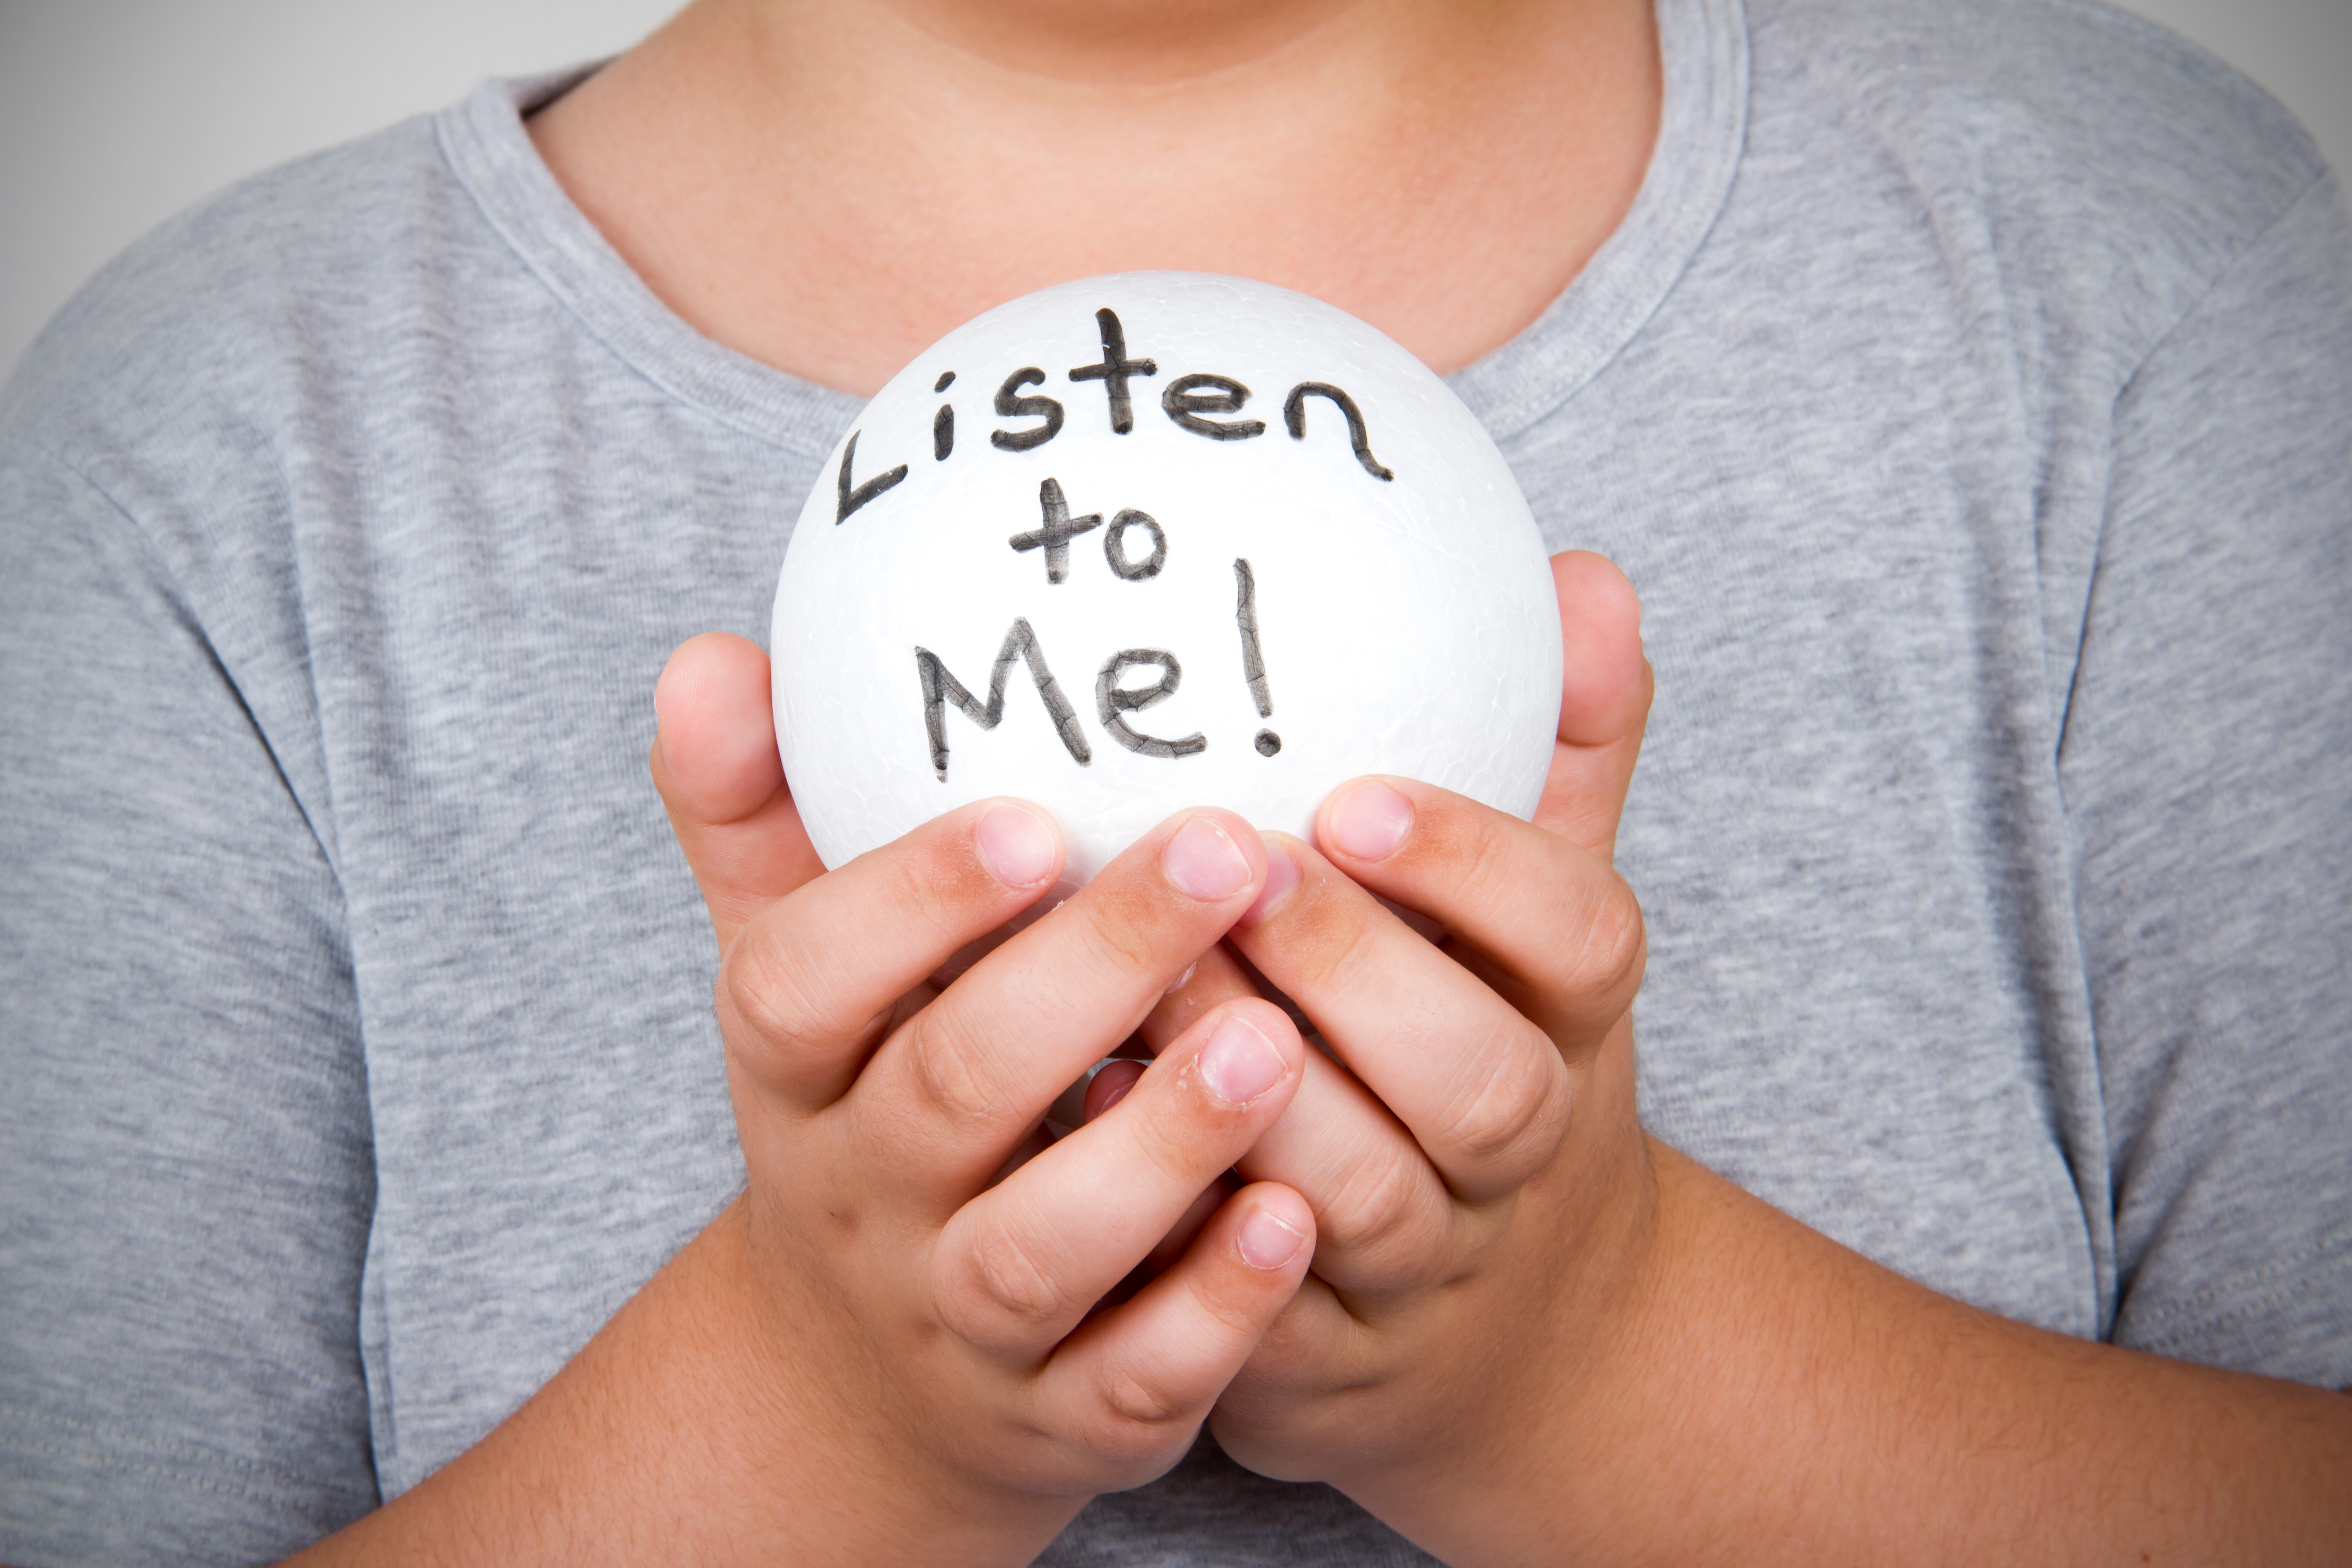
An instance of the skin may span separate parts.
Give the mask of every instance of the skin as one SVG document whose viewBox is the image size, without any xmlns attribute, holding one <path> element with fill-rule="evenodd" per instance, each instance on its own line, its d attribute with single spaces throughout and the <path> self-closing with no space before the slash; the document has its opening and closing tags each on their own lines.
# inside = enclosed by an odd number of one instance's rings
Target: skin
<svg viewBox="0 0 2352 1568">
<path fill-rule="evenodd" d="M 1349 310 L 1447 372 L 1491 352 L 1541 313 L 1614 228 L 1636 195 L 1656 127 L 1660 77 L 1650 7 L 1626 0 L 1433 5 L 1416 0 L 1196 0 L 1192 5 L 907 0 L 858 5 L 810 0 L 706 0 L 531 121 L 531 135 L 560 182 L 655 292 L 705 335 L 806 380 L 868 395 L 924 346 L 988 307 L 1061 280 L 1142 267 L 1224 271 L 1296 288 Z"/>
<path fill-rule="evenodd" d="M 1205 809 L 1183 814 L 942 991 L 925 977 L 1054 883 L 1059 835 L 1020 803 L 982 802 L 828 874 L 814 860 L 775 758 L 763 655 L 725 636 L 688 642 L 661 679 L 652 773 L 709 907 L 723 958 L 718 999 L 748 1190 L 518 1415 L 427 1482 L 307 1554 L 313 1561 L 1025 1562 L 1097 1491 L 1140 1483 L 1173 1464 L 1205 1422 L 1237 1461 L 1280 1479 L 1327 1480 L 1452 1563 L 2352 1561 L 2352 1406 L 2334 1394 L 2062 1339 L 1936 1297 L 1799 1226 L 1645 1136 L 1635 1113 L 1629 1005 L 1642 975 L 1642 917 L 1610 854 L 1652 695 L 1633 590 L 1605 561 L 1556 559 L 1570 679 L 1545 802 L 1528 824 L 1409 780 L 1358 781 L 1327 803 L 1309 845 Z M 711 0 L 538 118 L 532 129 L 556 175 L 661 297 L 709 335 L 782 369 L 860 392 L 978 308 L 1064 278 L 1145 264 L 1243 272 L 1320 294 L 1375 321 L 1441 369 L 1475 360 L 1539 312 L 1623 216 L 1654 132 L 1658 70 L 1644 5 L 1594 4 L 793 4 Z M 1136 1037 L 1153 1059 L 1098 1075 L 1080 1131 L 1049 1146 L 1034 1131 L 1053 1098 L 1099 1056 Z M 1237 1024 L 1260 1065 L 1246 1094 L 1219 1094 L 1209 1043 Z M 1334 1057 L 1308 1049 L 1249 978 L 1253 968 L 1301 1005 Z M 1376 894 L 1433 920 L 1434 942 L 1388 911 Z"/>
</svg>

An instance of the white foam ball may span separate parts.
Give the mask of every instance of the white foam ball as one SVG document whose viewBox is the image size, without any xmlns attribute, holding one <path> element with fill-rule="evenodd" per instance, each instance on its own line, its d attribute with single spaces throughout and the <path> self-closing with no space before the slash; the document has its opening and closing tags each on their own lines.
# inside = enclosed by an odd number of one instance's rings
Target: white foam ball
<svg viewBox="0 0 2352 1568">
<path fill-rule="evenodd" d="M 1386 336 L 1334 307 L 1270 285 L 1202 274 L 1139 271 L 1059 285 L 996 308 L 948 334 L 892 378 L 860 416 L 801 515 L 781 574 L 772 625 L 773 700 L 782 763 L 814 848 L 833 867 L 959 805 L 994 795 L 1020 795 L 1051 809 L 1069 841 L 1067 885 L 1084 883 L 1125 846 L 1182 806 L 1226 805 L 1257 825 L 1309 837 L 1317 806 L 1342 781 L 1370 772 L 1422 778 L 1526 817 L 1540 797 L 1558 719 L 1560 636 L 1546 552 L 1523 497 L 1490 437 L 1441 380 Z"/>
</svg>

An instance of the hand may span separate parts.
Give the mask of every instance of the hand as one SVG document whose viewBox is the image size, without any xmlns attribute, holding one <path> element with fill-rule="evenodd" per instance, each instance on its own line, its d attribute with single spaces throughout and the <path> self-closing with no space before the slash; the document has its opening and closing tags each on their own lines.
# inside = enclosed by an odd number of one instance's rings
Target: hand
<svg viewBox="0 0 2352 1568">
<path fill-rule="evenodd" d="M 1117 1110 L 1046 1148 L 1033 1135 L 1056 1092 L 1121 1041 L 1261 890 L 1265 862 L 1257 834 L 1226 812 L 1181 814 L 1123 854 L 1086 889 L 934 994 L 923 977 L 1054 886 L 1063 858 L 1058 832 L 1042 812 L 1003 800 L 961 808 L 825 876 L 814 866 L 774 763 L 764 658 L 736 639 L 700 638 L 680 649 L 662 684 L 656 777 L 705 893 L 724 954 L 717 1000 L 750 1182 L 740 1218 L 792 1430 L 866 1493 L 872 1517 L 889 1525 L 920 1497 L 998 1532 L 1011 1556 L 1034 1552 L 1092 1494 L 1142 1483 L 1179 1459 L 1219 1394 L 1294 1291 L 1311 1253 L 1312 1213 L 1294 1192 L 1261 1183 L 1223 1200 L 1180 1257 L 1129 1301 L 1087 1316 L 1290 1102 L 1307 1052 L 1280 1008 L 1242 996 L 1206 1010 L 1175 1038 Z"/>
<path fill-rule="evenodd" d="M 1313 1250 L 1314 1218 L 1297 1193 L 1264 1183 L 1222 1196 L 1161 1272 L 1114 1304 L 1124 1279 L 1291 1101 L 1308 1052 L 1281 1009 L 1248 996 L 1200 1011 L 1114 1110 L 1049 1147 L 1035 1131 L 1055 1094 L 1122 1039 L 1260 892 L 1266 861 L 1257 835 L 1226 812 L 1184 812 L 1131 847 L 1082 891 L 937 992 L 923 976 L 1055 884 L 1063 845 L 1045 816 L 1013 801 L 980 802 L 826 875 L 811 851 L 776 759 L 764 656 L 742 639 L 709 636 L 682 647 L 661 679 L 653 773 L 709 910 L 722 956 L 718 1004 L 749 1182 L 746 1192 L 662 1269 L 545 1387 L 480 1442 L 413 1489 L 303 1554 L 305 1563 L 744 1562 L 1026 1563 L 1094 1493 L 1145 1482 L 1182 1457 L 1213 1403 L 1297 1288 Z"/>
<path fill-rule="evenodd" d="M 1338 792 L 1318 818 L 1317 848 L 1270 835 L 1268 887 L 1231 939 L 1258 971 L 1304 1009 L 1345 1068 L 1314 1057 L 1294 1108 L 1239 1163 L 1244 1175 L 1292 1184 L 1315 1205 L 1320 1234 L 1313 1275 L 1219 1406 L 1213 1425 L 1229 1454 L 1265 1474 L 1331 1480 L 1385 1511 L 1411 1515 L 1410 1496 L 1509 1472 L 1516 1436 L 1568 1403 L 1561 1377 L 1591 1360 L 1633 1300 L 1650 1219 L 1652 1173 L 1633 1106 L 1629 1007 L 1643 969 L 1641 912 L 1608 860 L 1651 695 L 1631 585 L 1600 557 L 1574 553 L 1556 559 L 1569 675 L 1549 782 L 1534 824 L 1430 786 L 1396 780 L 1360 781 Z M 1185 1028 L 1197 1009 L 1227 1005 L 1249 984 L 1239 965 L 1213 957 L 1147 1024 L 1147 1038 Z M 1374 893 L 1433 918 L 1448 932 L 1434 946 L 1375 900 Z M 1131 1068 L 1098 1074 L 1093 1098 L 1108 1098 Z"/>
<path fill-rule="evenodd" d="M 1221 1401 L 1212 1426 L 1237 1460 L 1276 1476 L 1327 1479 L 1428 1549 L 1454 1562 L 2344 1561 L 2352 1528 L 2342 1477 L 2352 1458 L 2352 1405 L 2336 1394 L 2092 1344 L 2021 1325 L 1937 1296 L 1809 1230 L 1642 1134 L 1633 1113 L 1631 1032 L 1622 1011 L 1640 967 L 1638 913 L 1606 864 L 1648 697 L 1631 595 L 1598 562 L 1556 561 L 1570 649 L 1559 749 L 1537 826 L 1522 825 L 1424 785 L 1381 780 L 1343 789 L 1318 817 L 1316 849 L 1277 841 L 1265 893 L 1229 941 L 1307 1013 L 1349 1072 L 1315 1057 L 1291 1111 L 1239 1163 L 1244 1176 L 1286 1182 L 1315 1204 L 1320 1231 L 1314 1273 Z M 1250 972 L 1213 954 L 1146 1026 L 1147 1039 L 1247 990 Z M 1435 917 L 1445 930 L 1434 947 L 1403 930 L 1370 892 Z"/>
</svg>

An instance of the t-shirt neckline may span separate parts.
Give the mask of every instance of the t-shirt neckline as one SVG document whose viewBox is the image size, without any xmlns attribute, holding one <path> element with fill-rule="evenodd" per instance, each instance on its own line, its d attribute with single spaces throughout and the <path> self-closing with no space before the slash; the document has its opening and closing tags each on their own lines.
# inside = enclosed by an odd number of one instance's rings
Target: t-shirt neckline
<svg viewBox="0 0 2352 1568">
<path fill-rule="evenodd" d="M 1748 41 L 1744 0 L 1655 0 L 1663 83 L 1659 128 L 1644 178 L 1625 217 L 1561 294 L 1527 328 L 1489 354 L 1447 378 L 1450 384 L 1499 442 L 1518 435 L 1567 403 L 1604 368 L 1650 321 L 1700 248 L 1727 200 L 1745 142 L 1748 104 Z"/>
<path fill-rule="evenodd" d="M 1743 0 L 1655 0 L 1664 85 L 1659 128 L 1645 177 L 1625 218 L 1560 296 L 1518 335 L 1447 380 L 1499 441 L 1519 434 L 1569 401 L 1636 335 L 1667 296 L 1706 237 L 1728 193 L 1745 140 L 1748 87 L 1748 43 Z M 633 369 L 677 398 L 758 439 L 820 458 L 862 409 L 865 400 L 782 372 L 701 335 L 653 294 L 562 189 L 530 141 L 523 117 L 579 82 L 593 66 L 528 78 L 490 80 L 436 118 L 442 154 L 497 232 L 560 301 Z"/>
</svg>

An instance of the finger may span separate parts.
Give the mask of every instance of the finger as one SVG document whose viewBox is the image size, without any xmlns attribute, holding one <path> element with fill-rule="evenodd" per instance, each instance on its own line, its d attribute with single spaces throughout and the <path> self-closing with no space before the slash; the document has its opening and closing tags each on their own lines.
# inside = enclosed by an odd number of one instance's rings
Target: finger
<svg viewBox="0 0 2352 1568">
<path fill-rule="evenodd" d="M 1384 1103 L 1345 1068 L 1319 1052 L 1311 1052 L 1292 1105 L 1237 1163 L 1237 1173 L 1246 1180 L 1276 1182 L 1302 1194 L 1314 1210 L 1318 1239 L 1314 1274 L 1337 1289 L 1358 1294 L 1411 1289 L 1447 1266 L 1456 1218 L 1454 1197 L 1411 1133 Z M 1193 974 L 1156 1007 L 1139 1033 L 1155 1051 L 1209 1009 L 1238 996 L 1258 994 L 1244 965 L 1222 945 L 1204 955 Z M 1297 886 L 1295 861 L 1269 844 L 1266 884 L 1244 922 L 1258 921 Z M 1097 1078 L 1097 1084 L 1123 1064 L 1112 1063 Z"/>
<path fill-rule="evenodd" d="M 1265 857 L 1258 834 L 1229 811 L 1196 810 L 1171 818 L 1116 858 L 1084 889 L 982 960 L 881 1047 L 852 1096 L 876 1158 L 923 1189 L 961 1202 L 998 1166 L 1003 1152 L 1040 1119 L 1060 1089 L 1128 1037 L 1179 974 L 1216 942 L 1254 899 Z"/>
<path fill-rule="evenodd" d="M 1480 980 L 1418 935 L 1328 861 L 1297 840 L 1269 834 L 1268 853 L 1293 860 L 1299 879 L 1288 895 L 1234 934 L 1235 943 L 1258 969 L 1304 1007 L 1340 1060 L 1399 1119 L 1453 1193 L 1474 1203 L 1508 1192 L 1552 1156 L 1565 1130 L 1570 1089 L 1569 1070 L 1552 1039 Z"/>
<path fill-rule="evenodd" d="M 1175 1262 L 1230 1194 L 1229 1175 L 1223 1175 L 1201 1191 L 1188 1208 L 1170 1227 L 1121 1285 L 1097 1305 L 1098 1310 L 1123 1300 Z M 1082 1121 L 1088 1122 L 1107 1114 L 1143 1077 L 1145 1062 L 1120 1058 L 1105 1065 L 1087 1085 Z M 1313 1053 L 1306 1053 L 1311 1069 Z"/>
<path fill-rule="evenodd" d="M 1325 802 L 1317 822 L 1318 841 L 1336 866 L 1360 887 L 1432 916 L 1444 926 L 1455 942 L 1488 961 L 1480 973 L 1513 1007 L 1528 1016 L 1572 1057 L 1581 1057 L 1631 1005 L 1643 975 L 1646 949 L 1642 911 L 1629 887 L 1601 858 L 1535 826 L 1435 786 L 1391 777 L 1351 781 Z"/>
<path fill-rule="evenodd" d="M 1131 1090 L 1143 1075 L 1146 1063 L 1129 1058 L 1118 1058 L 1106 1063 L 1089 1082 L 1084 1099 L 1083 1122 L 1090 1122 L 1104 1115 Z"/>
<path fill-rule="evenodd" d="M 959 1209 L 945 1225 L 933 1257 L 934 1279 L 943 1320 L 969 1342 L 1024 1364 L 1043 1355 L 1129 1275 L 1289 1103 L 1307 1048 L 1279 1008 L 1249 999 L 1213 1015 L 1154 1062 L 1109 1113 L 1079 1128 Z"/>
<path fill-rule="evenodd" d="M 1392 1349 L 1379 1331 L 1367 1332 L 1367 1317 L 1376 1325 L 1381 1314 L 1354 1293 L 1334 1287 L 1322 1271 L 1332 1239 L 1318 1228 L 1315 1264 L 1292 1298 L 1261 1336 L 1255 1352 L 1220 1397 L 1208 1426 L 1232 1458 L 1266 1475 L 1278 1477 L 1297 1440 L 1297 1412 L 1318 1405 L 1330 1412 L 1335 1402 L 1328 1396 L 1346 1390 L 1391 1383 L 1396 1374 Z"/>
<path fill-rule="evenodd" d="M 780 1107 L 801 1114 L 833 1102 L 848 1089 L 873 1044 L 907 1017 L 900 1004 L 950 952 L 1010 919 L 1052 887 L 1064 861 L 1058 827 L 1038 808 L 1002 799 L 975 803 L 943 816 L 769 904 L 744 926 L 722 960 L 717 993 L 719 1016 L 731 1059 Z"/>
<path fill-rule="evenodd" d="M 1457 1214 L 1454 1196 L 1412 1133 L 1365 1084 L 1338 1064 L 1318 1053 L 1308 1056 L 1299 1089 L 1286 1112 L 1236 1164 L 1237 1173 L 1246 1180 L 1277 1182 L 1302 1194 L 1314 1210 L 1318 1230 L 1317 1274 L 1335 1288 L 1349 1292 L 1384 1292 L 1413 1288 L 1446 1268 L 1454 1252 Z"/>
<path fill-rule="evenodd" d="M 1192 967 L 1154 1005 L 1138 1031 L 1148 1048 L 1155 1055 L 1213 1008 L 1234 999 L 1260 994 L 1240 962 L 1222 943 L 1202 953 Z M 1270 858 L 1266 862 L 1269 874 L 1276 868 Z"/>
<path fill-rule="evenodd" d="M 770 702 L 770 660 L 754 644 L 728 634 L 704 634 L 676 649 L 656 686 L 657 734 L 648 760 L 653 778 L 709 910 L 723 954 L 744 922 L 764 907 L 823 873 L 824 868 L 810 844 L 783 778 Z"/>
<path fill-rule="evenodd" d="M 1563 644 L 1563 689 L 1558 740 L 1535 822 L 1605 859 L 1612 856 L 1623 803 L 1639 752 L 1655 683 L 1642 650 L 1640 602 L 1628 579 L 1608 560 L 1586 551 L 1554 555 L 1551 563 L 1560 610 Z"/>
<path fill-rule="evenodd" d="M 1258 1183 L 1229 1198 L 1178 1263 L 1128 1302 L 1087 1322 L 1056 1349 L 1037 1385 L 1038 1396 L 1054 1428 L 1073 1434 L 1111 1462 L 1139 1466 L 1181 1453 L 1221 1394 L 1249 1359 L 1265 1331 L 1297 1293 L 1315 1251 L 1314 1219 L 1301 1196 L 1277 1185 Z"/>
<path fill-rule="evenodd" d="M 1229 1171 L 1197 1194 L 1193 1202 L 1162 1237 L 1130 1277 L 1130 1289 L 1113 1294 L 1112 1300 L 1123 1300 L 1173 1265 L 1192 1244 L 1229 1195 L 1242 1184 Z"/>
</svg>

